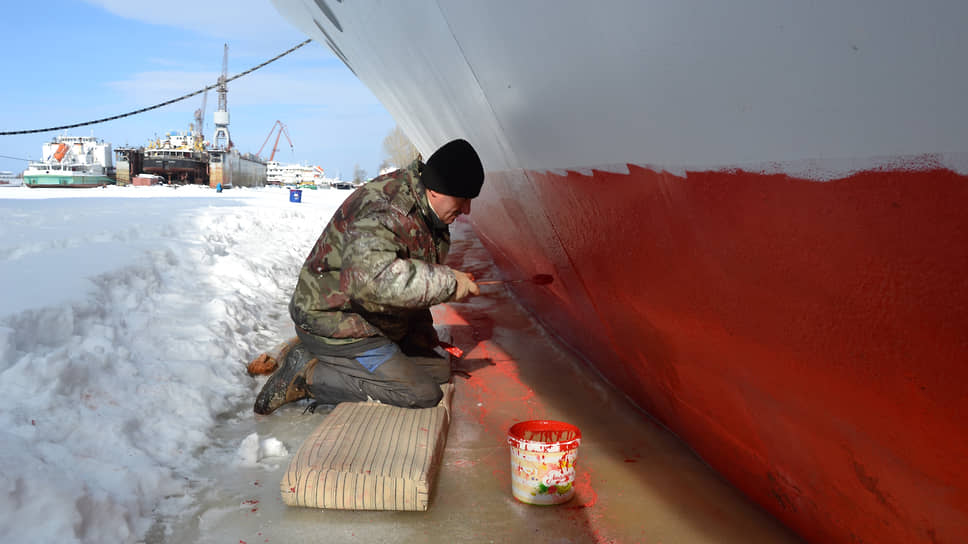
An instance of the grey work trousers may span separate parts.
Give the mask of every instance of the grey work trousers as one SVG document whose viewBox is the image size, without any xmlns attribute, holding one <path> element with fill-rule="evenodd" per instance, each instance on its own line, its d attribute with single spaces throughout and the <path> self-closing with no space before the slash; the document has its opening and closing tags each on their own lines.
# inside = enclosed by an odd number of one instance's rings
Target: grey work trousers
<svg viewBox="0 0 968 544">
<path fill-rule="evenodd" d="M 317 402 L 328 404 L 371 400 L 377 400 L 385 404 L 410 408 L 421 408 L 437 406 L 443 395 L 440 385 L 449 381 L 451 373 L 450 359 L 428 350 L 405 350 L 406 341 L 398 345 L 385 338 L 377 337 L 346 345 L 332 345 L 315 336 L 297 328 L 296 332 L 303 344 L 318 360 L 308 384 L 309 392 Z"/>
</svg>

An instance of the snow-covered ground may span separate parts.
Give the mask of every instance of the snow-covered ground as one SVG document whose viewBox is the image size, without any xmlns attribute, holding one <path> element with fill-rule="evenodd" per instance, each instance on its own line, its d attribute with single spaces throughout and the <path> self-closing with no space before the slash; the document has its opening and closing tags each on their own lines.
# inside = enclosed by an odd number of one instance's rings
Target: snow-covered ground
<svg viewBox="0 0 968 544">
<path fill-rule="evenodd" d="M 0 187 L 0 396 L 5 406 L 0 412 L 0 542 L 136 542 L 148 532 L 167 531 L 159 521 L 189 516 L 198 509 L 203 467 L 217 465 L 257 466 L 289 453 L 275 437 L 254 435 L 212 448 L 220 421 L 253 418 L 251 407 L 260 382 L 246 375 L 244 363 L 292 333 L 286 309 L 296 275 L 310 246 L 349 190 L 302 191 L 302 203 L 291 203 L 286 188 L 234 189 L 219 193 L 204 187 L 112 187 L 100 189 L 39 189 Z"/>
</svg>

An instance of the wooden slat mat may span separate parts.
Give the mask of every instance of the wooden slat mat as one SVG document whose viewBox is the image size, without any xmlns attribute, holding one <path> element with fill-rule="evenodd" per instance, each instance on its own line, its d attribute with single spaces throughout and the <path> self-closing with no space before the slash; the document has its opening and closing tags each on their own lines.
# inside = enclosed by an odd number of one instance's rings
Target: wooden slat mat
<svg viewBox="0 0 968 544">
<path fill-rule="evenodd" d="M 288 469 L 281 482 L 281 497 L 287 505 L 330 509 L 423 511 L 428 508 L 430 491 L 443 454 L 449 423 L 453 384 L 444 384 L 444 398 L 436 407 L 423 409 L 407 409 L 371 402 L 340 403 L 306 439 L 291 460 Z"/>
</svg>

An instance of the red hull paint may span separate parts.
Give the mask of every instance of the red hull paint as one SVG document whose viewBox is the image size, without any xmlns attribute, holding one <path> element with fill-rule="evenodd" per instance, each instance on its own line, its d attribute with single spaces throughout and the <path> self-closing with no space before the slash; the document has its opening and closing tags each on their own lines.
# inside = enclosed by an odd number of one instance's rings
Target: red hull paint
<svg viewBox="0 0 968 544">
<path fill-rule="evenodd" d="M 515 285 L 523 303 L 638 404 L 666 424 L 736 486 L 811 542 L 963 542 L 968 534 L 968 437 L 962 419 L 968 411 L 968 211 L 968 177 L 946 170 L 865 172 L 826 182 L 739 171 L 689 172 L 682 176 L 629 165 L 629 173 L 491 172 L 470 218 L 498 264 L 509 274 L 555 273 L 557 281 L 549 286 Z"/>
</svg>

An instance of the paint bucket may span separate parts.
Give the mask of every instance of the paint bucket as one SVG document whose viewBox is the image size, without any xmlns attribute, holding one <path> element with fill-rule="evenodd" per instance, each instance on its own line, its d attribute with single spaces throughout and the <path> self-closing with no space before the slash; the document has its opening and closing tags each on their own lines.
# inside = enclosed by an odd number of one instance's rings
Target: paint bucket
<svg viewBox="0 0 968 544">
<path fill-rule="evenodd" d="M 574 496 L 575 465 L 581 440 L 581 432 L 576 426 L 563 422 L 544 420 L 518 422 L 509 429 L 508 440 L 510 448 L 512 494 L 519 501 L 530 504 L 547 505 L 565 503 Z"/>
</svg>

